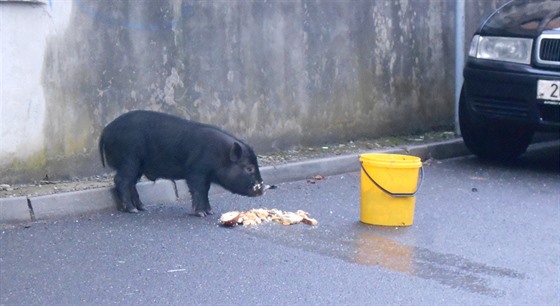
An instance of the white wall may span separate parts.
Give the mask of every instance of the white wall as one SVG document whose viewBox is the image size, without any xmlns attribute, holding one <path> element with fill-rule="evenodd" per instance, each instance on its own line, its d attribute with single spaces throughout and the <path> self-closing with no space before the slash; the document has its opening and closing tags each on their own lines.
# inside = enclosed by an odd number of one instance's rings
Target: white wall
<svg viewBox="0 0 560 306">
<path fill-rule="evenodd" d="M 51 35 L 57 35 L 64 32 L 69 20 L 72 4 L 72 0 L 45 0 L 44 3 L 20 2 L 0 2 L 0 166 L 10 165 L 27 159 L 35 154 L 42 152 L 46 141 L 43 128 L 46 109 L 45 104 L 44 89 L 42 85 L 42 70 L 44 66 L 46 42 L 47 37 Z"/>
</svg>

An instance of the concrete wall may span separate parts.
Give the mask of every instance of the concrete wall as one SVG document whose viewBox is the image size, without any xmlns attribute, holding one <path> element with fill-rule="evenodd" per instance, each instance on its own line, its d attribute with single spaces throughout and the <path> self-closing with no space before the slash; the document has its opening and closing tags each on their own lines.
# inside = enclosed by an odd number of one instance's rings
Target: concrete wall
<svg viewBox="0 0 560 306">
<path fill-rule="evenodd" d="M 45 4 L 0 3 L 1 65 L 0 128 L 0 182 L 39 180 L 46 175 L 54 179 L 102 173 L 97 149 L 97 140 L 103 126 L 124 112 L 135 109 L 148 109 L 177 114 L 186 118 L 219 125 L 251 143 L 259 153 L 299 146 L 424 131 L 453 123 L 454 1 L 403 0 L 397 1 L 347 1 L 295 0 L 291 1 L 87 0 L 45 0 Z M 480 19 L 495 7 L 497 1 L 467 0 L 467 42 Z"/>
</svg>

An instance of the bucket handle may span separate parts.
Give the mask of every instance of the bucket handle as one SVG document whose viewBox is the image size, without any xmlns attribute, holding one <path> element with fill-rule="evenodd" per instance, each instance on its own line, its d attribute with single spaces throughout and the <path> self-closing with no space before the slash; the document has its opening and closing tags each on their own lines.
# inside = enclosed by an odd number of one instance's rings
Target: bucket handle
<svg viewBox="0 0 560 306">
<path fill-rule="evenodd" d="M 389 191 L 378 184 L 369 174 L 366 170 L 363 164 L 363 162 L 361 162 L 361 167 L 364 172 L 371 181 L 372 182 L 380 189 L 384 192 L 391 196 L 396 197 L 409 197 L 413 196 L 417 193 L 421 186 L 423 182 L 424 175 L 423 171 L 423 167 L 420 167 L 420 175 L 419 182 L 416 189 L 413 193 L 394 193 Z"/>
</svg>

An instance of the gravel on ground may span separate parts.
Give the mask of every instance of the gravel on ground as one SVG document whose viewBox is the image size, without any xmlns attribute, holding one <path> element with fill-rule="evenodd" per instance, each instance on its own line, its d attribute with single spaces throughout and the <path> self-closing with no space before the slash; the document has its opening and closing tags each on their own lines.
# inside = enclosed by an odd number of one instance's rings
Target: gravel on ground
<svg viewBox="0 0 560 306">
<path fill-rule="evenodd" d="M 425 133 L 421 134 L 350 141 L 346 143 L 326 144 L 321 146 L 307 147 L 302 147 L 292 150 L 273 152 L 266 154 L 258 155 L 259 167 L 279 165 L 313 159 L 337 156 L 351 154 L 360 154 L 366 152 L 427 143 L 452 139 L 457 137 L 453 131 L 445 130 Z M 70 180 L 43 180 L 21 184 L 3 184 L 0 181 L 0 198 L 4 198 L 24 196 L 30 197 L 98 188 L 109 187 L 113 185 L 113 173 L 89 177 L 74 178 Z"/>
</svg>

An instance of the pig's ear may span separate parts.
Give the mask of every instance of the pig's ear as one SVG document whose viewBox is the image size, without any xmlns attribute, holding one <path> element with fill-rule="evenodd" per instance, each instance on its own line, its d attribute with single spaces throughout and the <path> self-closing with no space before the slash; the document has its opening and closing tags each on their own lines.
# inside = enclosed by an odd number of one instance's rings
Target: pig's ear
<svg viewBox="0 0 560 306">
<path fill-rule="evenodd" d="M 230 159 L 232 162 L 236 162 L 241 159 L 242 155 L 242 149 L 241 145 L 237 142 L 234 142 L 234 143 L 231 148 L 230 153 Z"/>
</svg>

